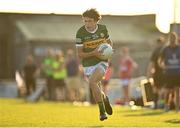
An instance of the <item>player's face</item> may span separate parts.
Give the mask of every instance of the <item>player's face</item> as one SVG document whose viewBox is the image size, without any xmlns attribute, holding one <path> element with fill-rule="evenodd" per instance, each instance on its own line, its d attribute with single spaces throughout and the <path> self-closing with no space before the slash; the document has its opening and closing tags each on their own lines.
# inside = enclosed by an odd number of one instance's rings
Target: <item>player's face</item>
<svg viewBox="0 0 180 128">
<path fill-rule="evenodd" d="M 92 18 L 87 17 L 83 17 L 83 21 L 86 27 L 89 31 L 93 31 L 96 27 L 97 23 L 97 21 L 96 21 Z"/>
</svg>

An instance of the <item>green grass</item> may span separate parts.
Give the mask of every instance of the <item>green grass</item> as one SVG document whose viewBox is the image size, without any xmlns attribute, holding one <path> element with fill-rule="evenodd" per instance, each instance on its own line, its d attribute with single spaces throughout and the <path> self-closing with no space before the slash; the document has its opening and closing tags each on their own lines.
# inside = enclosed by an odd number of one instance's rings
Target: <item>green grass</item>
<svg viewBox="0 0 180 128">
<path fill-rule="evenodd" d="M 36 103 L 26 103 L 25 101 L 18 99 L 6 99 L 2 98 L 4 99 L 0 99 L 0 126 L 3 127 L 108 127 L 106 128 L 113 127 L 168 127 L 166 128 L 173 127 L 180 127 L 180 114 L 173 111 L 165 113 L 161 110 L 152 110 L 148 109 L 132 110 L 127 107 L 113 106 L 114 111 L 113 115 L 108 117 L 108 120 L 102 121 L 104 122 L 99 121 L 98 109 L 96 105 L 86 106 L 75 106 L 70 103 L 58 103 L 41 101 Z"/>
</svg>

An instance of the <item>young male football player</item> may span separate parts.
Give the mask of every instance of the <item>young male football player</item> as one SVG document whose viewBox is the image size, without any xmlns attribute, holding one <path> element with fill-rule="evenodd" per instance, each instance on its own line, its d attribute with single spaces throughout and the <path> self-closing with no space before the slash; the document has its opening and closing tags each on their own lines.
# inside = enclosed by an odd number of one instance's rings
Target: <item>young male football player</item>
<svg viewBox="0 0 180 128">
<path fill-rule="evenodd" d="M 107 96 L 105 96 L 99 85 L 105 73 L 106 69 L 108 65 L 108 60 L 101 60 L 100 57 L 101 51 L 98 50 L 98 46 L 103 43 L 109 43 L 112 47 L 112 41 L 110 40 L 108 32 L 105 25 L 98 24 L 99 20 L 101 19 L 101 15 L 99 13 L 96 9 L 90 9 L 85 11 L 82 15 L 82 17 L 84 24 L 77 32 L 76 35 L 76 46 L 78 55 L 82 62 L 82 64 L 84 68 L 84 72 L 87 77 L 88 77 L 89 83 L 90 88 L 93 94 L 95 100 L 99 107 L 100 116 L 100 120 L 102 121 L 106 119 L 107 119 L 107 117 L 106 113 L 110 115 L 112 115 L 113 112 Z"/>
</svg>

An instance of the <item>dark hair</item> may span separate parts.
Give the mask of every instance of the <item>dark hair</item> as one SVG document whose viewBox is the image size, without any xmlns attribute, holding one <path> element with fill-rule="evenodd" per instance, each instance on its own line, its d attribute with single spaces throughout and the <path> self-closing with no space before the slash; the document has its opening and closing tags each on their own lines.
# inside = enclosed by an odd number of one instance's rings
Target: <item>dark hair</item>
<svg viewBox="0 0 180 128">
<path fill-rule="evenodd" d="M 86 10 L 82 15 L 83 17 L 87 17 L 92 18 L 96 21 L 99 21 L 101 19 L 101 15 L 99 13 L 95 8 L 93 8 Z"/>
</svg>

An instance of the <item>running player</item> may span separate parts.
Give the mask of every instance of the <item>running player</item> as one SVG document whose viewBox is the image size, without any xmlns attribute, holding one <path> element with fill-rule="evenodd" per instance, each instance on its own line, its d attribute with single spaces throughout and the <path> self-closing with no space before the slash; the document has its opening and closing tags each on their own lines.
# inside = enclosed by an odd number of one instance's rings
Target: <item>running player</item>
<svg viewBox="0 0 180 128">
<path fill-rule="evenodd" d="M 98 24 L 99 20 L 101 19 L 101 15 L 99 13 L 96 9 L 90 9 L 86 11 L 82 14 L 82 18 L 85 25 L 84 25 L 77 31 L 76 36 L 76 46 L 78 55 L 82 62 L 82 64 L 84 68 L 84 72 L 86 76 L 87 76 L 89 81 L 89 85 L 95 99 L 95 100 L 99 107 L 100 116 L 100 120 L 102 121 L 106 119 L 107 119 L 106 111 L 110 116 L 113 113 L 111 105 L 110 105 L 108 97 L 104 94 L 99 85 L 99 84 L 103 77 L 105 73 L 106 69 L 108 65 L 108 60 L 101 60 L 99 56 L 101 51 L 98 51 L 98 46 L 103 43 L 109 43 L 112 47 L 112 41 L 110 40 L 108 32 L 105 25 Z"/>
</svg>

